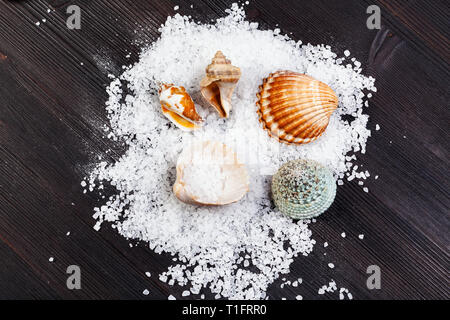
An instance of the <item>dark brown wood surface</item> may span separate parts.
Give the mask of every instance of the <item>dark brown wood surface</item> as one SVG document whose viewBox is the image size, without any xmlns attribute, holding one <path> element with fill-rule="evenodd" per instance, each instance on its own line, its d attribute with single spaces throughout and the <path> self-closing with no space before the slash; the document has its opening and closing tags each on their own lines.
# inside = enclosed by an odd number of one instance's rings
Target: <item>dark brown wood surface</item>
<svg viewBox="0 0 450 320">
<path fill-rule="evenodd" d="M 13 1 L 0 0 L 0 298 L 129 299 L 166 299 L 170 293 L 180 299 L 183 288 L 167 286 L 155 277 L 171 263 L 170 256 L 153 254 L 143 243 L 130 249 L 128 242 L 108 226 L 94 232 L 93 208 L 100 200 L 93 195 L 83 194 L 79 184 L 98 155 L 114 161 L 124 152 L 123 147 L 104 138 L 102 127 L 107 121 L 104 106 L 109 73 L 120 75 L 122 65 L 137 61 L 140 47 L 134 40 L 139 39 L 143 43 L 157 39 L 159 27 L 178 4 L 180 13 L 191 15 L 197 20 L 205 21 L 222 16 L 232 1 L 157 0 Z M 292 298 L 300 294 L 306 299 L 336 299 L 337 295 L 317 295 L 318 288 L 332 279 L 350 290 L 356 299 L 449 299 L 449 132 L 449 5 L 447 0 L 426 1 L 372 0 L 286 0 L 282 1 L 254 0 L 247 6 L 248 18 L 266 28 L 274 28 L 277 23 L 282 31 L 305 43 L 330 44 L 339 55 L 347 48 L 363 63 L 364 73 L 375 76 L 378 90 L 366 111 L 370 116 L 370 129 L 380 123 L 381 131 L 374 131 L 361 162 L 373 175 L 367 183 L 371 193 L 365 194 L 355 182 L 347 183 L 338 190 L 337 198 L 330 210 L 311 226 L 317 244 L 311 256 L 297 258 L 287 279 L 303 278 L 303 284 L 296 288 L 286 287 L 281 290 L 279 280 L 267 291 L 272 299 Z M 366 29 L 366 7 L 376 3 L 381 7 L 383 29 L 379 31 Z M 66 9 L 69 4 L 79 4 L 82 10 L 82 30 L 69 30 L 66 26 Z M 73 264 L 80 265 L 82 272 L 82 290 L 66 289 L 66 267 Z M 373 264 L 382 267 L 382 290 L 368 290 L 366 268 Z M 34 23 L 44 18 L 48 20 L 38 27 Z M 335 270 L 327 267 L 328 262 L 334 262 Z M 153 276 L 149 279 L 143 274 L 149 270 Z M 364 241 L 357 238 L 360 232 L 365 235 Z M 329 241 L 329 248 L 323 248 L 323 241 Z M 146 287 L 151 295 L 141 295 Z M 340 235 L 343 231 L 348 235 L 344 240 Z M 52 256 L 56 259 L 52 264 L 47 260 Z M 130 60 L 124 57 L 132 52 Z"/>
</svg>

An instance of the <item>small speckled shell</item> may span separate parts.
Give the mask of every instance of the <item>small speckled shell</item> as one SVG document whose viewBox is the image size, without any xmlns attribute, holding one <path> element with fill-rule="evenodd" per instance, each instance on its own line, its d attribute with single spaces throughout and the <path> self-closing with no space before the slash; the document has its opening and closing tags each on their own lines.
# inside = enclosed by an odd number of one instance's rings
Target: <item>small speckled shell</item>
<svg viewBox="0 0 450 320">
<path fill-rule="evenodd" d="M 260 122 L 263 124 L 264 129 L 268 131 L 269 135 L 276 137 L 281 142 L 289 144 L 304 144 L 309 143 L 317 139 L 326 130 L 332 113 L 337 109 L 338 103 L 338 98 L 332 89 L 327 85 L 309 76 L 302 74 L 289 71 L 279 71 L 269 75 L 260 87 L 260 91 L 257 95 L 258 99 L 257 103 Z"/>
<path fill-rule="evenodd" d="M 201 92 L 206 101 L 217 110 L 221 117 L 228 117 L 231 109 L 231 97 L 236 85 L 240 78 L 241 74 L 240 68 L 233 66 L 230 61 L 225 57 L 221 51 L 218 51 L 212 60 L 211 64 L 206 67 L 206 76 L 200 81 Z"/>
<path fill-rule="evenodd" d="M 331 171 L 316 161 L 308 160 L 296 160 L 285 163 L 272 178 L 272 194 L 275 204 L 282 213 L 294 219 L 309 219 L 318 216 L 328 209 L 334 200 L 336 192 L 336 182 Z"/>
</svg>

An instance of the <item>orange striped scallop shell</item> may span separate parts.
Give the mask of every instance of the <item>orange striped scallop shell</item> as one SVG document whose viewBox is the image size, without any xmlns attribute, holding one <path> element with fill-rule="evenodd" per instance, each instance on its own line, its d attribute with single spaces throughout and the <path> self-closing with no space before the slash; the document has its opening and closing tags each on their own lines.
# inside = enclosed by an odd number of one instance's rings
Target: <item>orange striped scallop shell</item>
<svg viewBox="0 0 450 320">
<path fill-rule="evenodd" d="M 323 134 L 327 127 L 332 113 L 337 109 L 338 103 L 338 99 L 334 91 L 326 84 L 304 74 L 288 71 L 279 71 L 269 75 L 260 87 L 260 91 L 257 95 L 258 99 L 257 103 L 258 107 L 259 120 L 270 135 L 276 137 L 281 142 L 289 144 L 306 144 L 314 141 Z"/>
</svg>

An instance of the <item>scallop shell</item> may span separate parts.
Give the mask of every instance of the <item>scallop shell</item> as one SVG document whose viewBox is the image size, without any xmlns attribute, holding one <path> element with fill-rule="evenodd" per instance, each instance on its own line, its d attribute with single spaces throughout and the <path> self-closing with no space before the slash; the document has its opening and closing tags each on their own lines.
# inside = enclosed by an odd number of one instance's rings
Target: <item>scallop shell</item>
<svg viewBox="0 0 450 320">
<path fill-rule="evenodd" d="M 159 91 L 159 95 L 162 111 L 165 116 L 179 128 L 185 131 L 191 131 L 200 128 L 203 120 L 197 113 L 194 102 L 183 86 L 175 86 L 172 84 L 162 84 Z"/>
<path fill-rule="evenodd" d="M 290 217 L 296 219 L 309 219 L 318 216 L 328 209 L 333 202 L 336 194 L 336 182 L 331 171 L 316 161 L 308 160 L 295 160 L 287 163 L 281 167 L 272 179 L 272 194 L 275 204 L 281 212 Z"/>
<path fill-rule="evenodd" d="M 314 141 L 323 134 L 327 127 L 332 113 L 337 109 L 338 103 L 338 99 L 334 91 L 326 84 L 306 75 L 289 71 L 279 71 L 269 75 L 260 87 L 260 91 L 257 95 L 258 99 L 258 112 L 260 121 L 271 136 L 277 137 L 280 142 L 291 144 L 305 144 Z"/>
<path fill-rule="evenodd" d="M 239 162 L 236 154 L 233 150 L 222 143 L 214 141 L 205 141 L 203 142 L 195 142 L 189 147 L 185 148 L 178 159 L 176 168 L 177 176 L 173 189 L 174 193 L 178 199 L 186 203 L 200 205 L 223 205 L 238 201 L 249 191 L 249 177 L 245 165 Z"/>
<path fill-rule="evenodd" d="M 201 92 L 206 101 L 218 111 L 221 117 L 228 117 L 231 109 L 231 97 L 236 85 L 240 78 L 241 74 L 240 68 L 233 66 L 229 60 L 225 57 L 221 51 L 218 51 L 215 55 L 210 65 L 206 69 L 206 76 L 200 81 Z"/>
</svg>

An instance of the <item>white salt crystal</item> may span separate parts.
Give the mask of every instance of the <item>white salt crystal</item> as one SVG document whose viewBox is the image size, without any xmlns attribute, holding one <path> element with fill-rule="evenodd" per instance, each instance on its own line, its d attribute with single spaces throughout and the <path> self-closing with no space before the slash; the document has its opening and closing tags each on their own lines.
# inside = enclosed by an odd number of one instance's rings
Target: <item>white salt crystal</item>
<svg viewBox="0 0 450 320">
<path fill-rule="evenodd" d="M 66 236 L 69 236 L 71 233 L 69 230 L 66 234 Z"/>
<path fill-rule="evenodd" d="M 296 298 L 296 300 L 303 300 L 303 297 L 301 295 L 297 295 Z"/>
<path fill-rule="evenodd" d="M 145 296 L 149 295 L 149 291 L 150 290 L 147 289 L 143 290 L 143 295 L 147 295 Z"/>
<path fill-rule="evenodd" d="M 179 10 L 179 6 L 177 4 L 174 8 L 174 12 L 175 11 Z"/>
<path fill-rule="evenodd" d="M 173 295 L 169 295 L 168 298 L 168 300 L 176 300 L 176 299 Z"/>
<path fill-rule="evenodd" d="M 350 51 L 349 50 L 345 50 L 344 53 L 344 54 L 346 57 L 350 56 Z"/>
<path fill-rule="evenodd" d="M 48 260 L 49 262 L 53 262 L 54 261 L 54 257 L 50 257 Z"/>
<path fill-rule="evenodd" d="M 361 234 L 357 237 L 362 240 L 364 239 L 364 234 Z"/>
<path fill-rule="evenodd" d="M 380 130 L 380 125 L 378 124 L 376 124 L 375 130 L 378 131 Z"/>
<path fill-rule="evenodd" d="M 44 17 L 42 20 L 43 24 L 44 23 L 47 21 Z"/>
<path fill-rule="evenodd" d="M 332 263 L 329 263 L 328 266 L 328 267 L 332 269 L 336 266 Z"/>
<path fill-rule="evenodd" d="M 344 232 L 342 232 L 341 235 L 341 237 L 345 238 L 346 237 L 346 233 Z"/>
<path fill-rule="evenodd" d="M 147 242 L 156 253 L 169 253 L 177 256 L 180 261 L 169 267 L 165 274 L 165 283 L 169 278 L 190 288 L 193 294 L 210 285 L 213 278 L 214 293 L 230 299 L 265 299 L 268 286 L 281 274 L 287 274 L 296 256 L 310 254 L 314 245 L 307 221 L 294 222 L 272 208 L 270 193 L 270 180 L 262 172 L 273 172 L 286 161 L 299 158 L 307 158 L 319 161 L 331 169 L 337 178 L 353 170 L 346 158 L 356 152 L 364 152 L 371 131 L 367 129 L 368 115 L 363 114 L 363 90 L 375 92 L 374 79 L 343 65 L 328 46 L 314 46 L 293 41 L 270 30 L 258 30 L 258 24 L 246 21 L 244 12 L 237 4 L 233 4 L 227 15 L 208 26 L 196 23 L 187 17 L 178 14 L 167 19 L 160 29 L 160 39 L 142 51 L 138 63 L 124 70 L 120 78 L 112 76 L 107 92 L 106 112 L 110 122 L 107 138 L 122 142 L 128 151 L 114 163 L 100 162 L 89 176 L 89 185 L 94 189 L 94 182 L 105 181 L 119 191 L 95 209 L 96 231 L 104 221 L 110 223 L 124 237 Z M 330 85 L 340 98 L 340 105 L 331 118 L 326 132 L 313 144 L 298 146 L 282 145 L 261 129 L 254 107 L 258 84 L 272 71 L 286 69 L 308 74 Z M 198 139 L 211 139 L 224 142 L 235 150 L 250 170 L 251 191 L 243 199 L 234 205 L 213 208 L 188 206 L 174 198 L 172 188 L 177 158 L 183 148 Z M 233 96 L 233 110 L 226 122 L 210 108 L 197 108 L 206 122 L 201 130 L 187 133 L 172 126 L 162 114 L 157 94 L 159 82 L 182 84 L 194 97 L 205 68 L 218 48 L 234 63 L 244 71 Z M 247 253 L 251 258 L 246 258 L 259 272 L 244 269 L 237 258 Z M 355 115 L 351 124 L 341 119 L 345 115 Z M 185 264 L 190 264 L 194 270 L 186 270 Z M 244 52 L 257 52 L 250 56 Z"/>
<path fill-rule="evenodd" d="M 365 188 L 364 186 L 363 191 L 367 193 L 369 192 L 369 189 L 366 187 Z"/>
<path fill-rule="evenodd" d="M 326 247 L 328 247 L 328 242 L 324 242 L 323 246 Z"/>
<path fill-rule="evenodd" d="M 40 22 L 39 21 L 35 23 L 36 26 L 40 26 Z"/>
<path fill-rule="evenodd" d="M 182 295 L 183 297 L 190 296 L 191 292 L 187 290 L 186 290 L 182 292 Z"/>
<path fill-rule="evenodd" d="M 84 181 L 80 181 L 82 182 L 80 183 L 82 187 L 86 187 L 87 185 L 86 181 L 82 180 Z"/>
<path fill-rule="evenodd" d="M 151 277 L 151 273 L 147 271 L 146 273 L 145 271 L 145 275 L 148 277 Z"/>
</svg>

